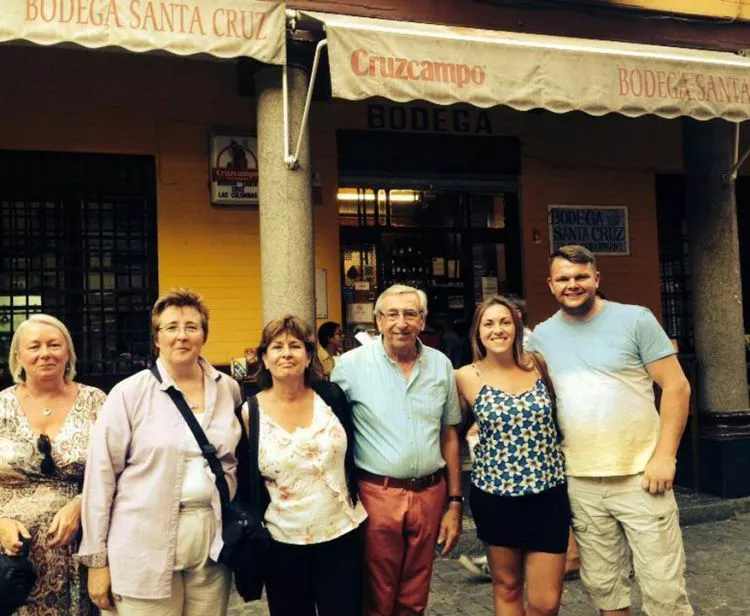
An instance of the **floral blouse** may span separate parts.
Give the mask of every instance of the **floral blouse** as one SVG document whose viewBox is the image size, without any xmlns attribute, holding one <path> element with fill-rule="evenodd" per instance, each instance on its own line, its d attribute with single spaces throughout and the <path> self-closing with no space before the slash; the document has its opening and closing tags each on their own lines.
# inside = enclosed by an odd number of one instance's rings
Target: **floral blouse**
<svg viewBox="0 0 750 616">
<path fill-rule="evenodd" d="M 330 541 L 356 528 L 368 517 L 360 501 L 353 508 L 349 499 L 344 469 L 345 453 L 348 445 L 345 431 L 338 419 L 327 404 L 316 393 L 311 425 L 288 432 L 260 409 L 258 464 L 270 496 L 270 502 L 265 515 L 265 522 L 272 537 L 279 542 L 293 544 L 312 544 Z"/>
<path fill-rule="evenodd" d="M 475 458 L 472 469 L 472 483 L 478 488 L 486 492 L 502 496 L 517 496 L 540 492 L 565 483 L 564 460 L 555 423 L 549 394 L 543 381 L 540 377 L 532 388 L 517 395 L 512 395 L 486 384 L 480 390 L 473 408 L 479 428 L 479 441 L 475 449 Z"/>
</svg>

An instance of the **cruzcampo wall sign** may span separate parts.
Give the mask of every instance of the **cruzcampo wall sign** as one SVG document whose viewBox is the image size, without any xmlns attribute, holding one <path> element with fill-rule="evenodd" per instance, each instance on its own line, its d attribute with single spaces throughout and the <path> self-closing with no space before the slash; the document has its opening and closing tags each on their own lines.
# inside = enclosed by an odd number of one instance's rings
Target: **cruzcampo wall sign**
<svg viewBox="0 0 750 616">
<path fill-rule="evenodd" d="M 210 192 L 212 205 L 258 205 L 258 182 L 259 174 L 257 148 L 257 138 L 252 135 L 213 133 L 210 136 Z"/>
</svg>

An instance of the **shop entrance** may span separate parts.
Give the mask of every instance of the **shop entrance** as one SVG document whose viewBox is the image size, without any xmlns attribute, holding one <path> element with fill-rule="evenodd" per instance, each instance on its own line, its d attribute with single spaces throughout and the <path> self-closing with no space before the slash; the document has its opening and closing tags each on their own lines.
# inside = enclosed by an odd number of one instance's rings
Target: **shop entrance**
<svg viewBox="0 0 750 616">
<path fill-rule="evenodd" d="M 348 344 L 355 345 L 351 336 L 359 330 L 372 329 L 374 304 L 378 294 L 392 284 L 403 283 L 426 291 L 429 302 L 429 317 L 422 341 L 443 350 L 457 366 L 469 359 L 468 331 L 475 307 L 486 296 L 496 293 L 523 295 L 518 183 L 520 172 L 520 143 L 511 137 L 403 133 L 392 131 L 339 131 L 337 135 L 339 174 L 338 204 L 339 210 L 342 276 L 343 322 Z"/>
<path fill-rule="evenodd" d="M 155 164 L 152 157 L 48 152 L 0 151 L 0 378 L 5 385 L 11 381 L 7 368 L 8 349 L 15 327 L 32 313 L 44 312 L 60 318 L 70 329 L 78 356 L 77 368 L 81 381 L 108 389 L 112 384 L 145 366 L 150 356 L 150 308 L 158 292 L 156 230 Z"/>
<path fill-rule="evenodd" d="M 429 315 L 422 341 L 443 350 L 457 366 L 469 360 L 468 331 L 476 305 L 487 296 L 495 293 L 523 295 L 518 181 L 520 173 L 520 144 L 516 138 L 403 133 L 391 131 L 338 131 L 339 179 L 338 195 L 342 276 L 343 322 L 348 344 L 353 345 L 352 335 L 360 330 L 373 328 L 374 304 L 378 294 L 392 284 L 403 283 L 426 291 L 429 302 Z"/>
<path fill-rule="evenodd" d="M 341 187 L 338 193 L 341 233 L 344 328 L 347 335 L 372 327 L 374 302 L 379 293 L 392 284 L 402 283 L 424 290 L 428 294 L 429 308 L 427 328 L 422 337 L 423 342 L 442 349 L 457 366 L 469 360 L 467 334 L 475 307 L 486 296 L 497 293 L 522 295 L 522 285 L 518 201 L 516 192 L 506 185 L 491 186 L 485 185 L 480 188 L 442 189 Z"/>
</svg>

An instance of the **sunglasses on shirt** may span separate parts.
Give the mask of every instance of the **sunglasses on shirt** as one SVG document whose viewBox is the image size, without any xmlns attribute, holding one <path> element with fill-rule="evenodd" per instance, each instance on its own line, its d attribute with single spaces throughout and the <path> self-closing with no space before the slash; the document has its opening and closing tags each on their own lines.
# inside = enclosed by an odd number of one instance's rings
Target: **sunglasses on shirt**
<svg viewBox="0 0 750 616">
<path fill-rule="evenodd" d="M 41 470 L 43 474 L 48 476 L 55 475 L 57 471 L 56 465 L 52 457 L 51 444 L 49 437 L 46 434 L 42 433 L 38 438 L 36 446 L 38 450 L 44 457 L 41 464 Z"/>
</svg>

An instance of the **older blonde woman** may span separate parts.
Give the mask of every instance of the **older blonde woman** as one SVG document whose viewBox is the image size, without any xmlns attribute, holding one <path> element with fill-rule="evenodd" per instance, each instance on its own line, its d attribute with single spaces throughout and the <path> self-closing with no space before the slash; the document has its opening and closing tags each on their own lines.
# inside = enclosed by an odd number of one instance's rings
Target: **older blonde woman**
<svg viewBox="0 0 750 616">
<path fill-rule="evenodd" d="M 272 616 L 353 616 L 361 613 L 361 555 L 358 528 L 367 516 L 358 500 L 353 463 L 353 425 L 348 401 L 338 385 L 327 382 L 316 382 L 317 372 L 315 361 L 316 344 L 312 329 L 301 319 L 288 315 L 269 322 L 264 329 L 258 351 L 259 362 L 256 377 L 262 391 L 249 402 L 259 421 L 258 468 L 240 468 L 241 473 L 260 473 L 268 491 L 270 503 L 265 512 L 265 522 L 272 538 L 272 545 L 266 567 L 266 591 Z M 250 408 L 245 404 L 243 414 L 247 429 Z"/>
<path fill-rule="evenodd" d="M 146 369 L 117 384 L 108 397 L 94 431 L 83 491 L 83 541 L 78 557 L 90 567 L 88 584 L 91 597 L 101 610 L 116 610 L 120 616 L 146 615 L 222 616 L 227 610 L 231 572 L 216 561 L 222 546 L 220 498 L 213 479 L 194 437 L 167 391 L 171 386 L 181 392 L 216 452 L 232 495 L 236 486 L 236 462 L 234 454 L 242 430 L 234 412 L 241 399 L 238 383 L 217 371 L 200 355 L 208 337 L 209 324 L 208 311 L 200 296 L 185 289 L 176 289 L 159 298 L 152 309 L 153 340 L 158 353 L 155 373 Z"/>
<path fill-rule="evenodd" d="M 83 477 L 90 432 L 105 396 L 101 390 L 74 382 L 76 356 L 69 330 L 60 320 L 48 315 L 37 313 L 19 325 L 12 338 L 9 356 L 9 367 L 16 385 L 0 392 L 0 546 L 8 554 L 18 554 L 24 538 L 31 541 L 30 558 L 39 576 L 26 604 L 17 613 L 21 615 L 85 615 L 93 612 L 93 606 L 87 596 L 78 565 L 73 559 L 80 522 L 81 503 L 79 487 Z"/>
</svg>

